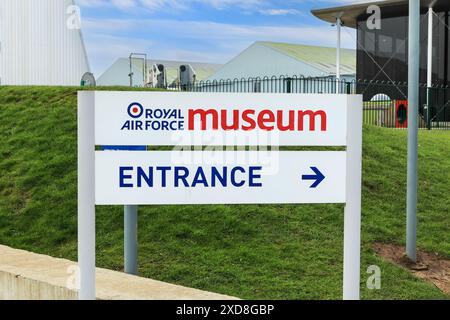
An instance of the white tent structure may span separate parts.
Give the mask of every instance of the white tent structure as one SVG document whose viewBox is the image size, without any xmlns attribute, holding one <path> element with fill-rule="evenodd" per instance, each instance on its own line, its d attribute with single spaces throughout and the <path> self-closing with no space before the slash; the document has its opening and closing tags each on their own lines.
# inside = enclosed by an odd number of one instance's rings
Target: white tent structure
<svg viewBox="0 0 450 320">
<path fill-rule="evenodd" d="M 90 71 L 89 65 L 79 23 L 79 14 L 73 0 L 0 0 L 0 85 L 61 85 L 66 86 L 79 85 L 83 74 Z"/>
<path fill-rule="evenodd" d="M 230 79 L 274 77 L 284 76 L 286 77 L 299 76 L 319 78 L 336 77 L 336 49 L 334 48 L 297 44 L 260 41 L 254 43 L 226 64 L 207 79 L 211 81 L 216 80 L 218 81 Z M 342 79 L 354 80 L 356 73 L 356 50 L 350 49 L 341 49 L 341 58 L 342 62 L 340 67 Z"/>
</svg>

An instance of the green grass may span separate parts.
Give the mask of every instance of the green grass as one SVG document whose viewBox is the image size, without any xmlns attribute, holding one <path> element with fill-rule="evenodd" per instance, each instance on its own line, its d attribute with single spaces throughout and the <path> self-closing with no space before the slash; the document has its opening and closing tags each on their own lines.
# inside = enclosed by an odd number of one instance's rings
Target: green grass
<svg viewBox="0 0 450 320">
<path fill-rule="evenodd" d="M 342 272 L 343 205 L 250 205 L 233 206 L 217 205 L 213 206 L 142 206 L 139 211 L 139 272 L 143 276 L 174 283 L 236 296 L 247 299 L 341 299 Z M 76 88 L 0 87 L 0 244 L 65 258 L 77 259 L 76 135 Z M 370 127 L 364 130 L 363 217 L 362 223 L 363 246 L 361 278 L 362 298 L 367 299 L 423 299 L 448 298 L 432 285 L 414 277 L 406 270 L 377 258 L 370 246 L 375 241 L 405 244 L 406 132 Z M 450 199 L 449 192 L 450 170 L 450 132 L 432 131 L 420 131 L 420 167 L 418 243 L 420 248 L 450 258 Z M 123 269 L 123 220 L 122 207 L 97 207 L 97 265 L 116 270 Z M 374 264 L 382 268 L 382 290 L 366 290 L 367 267 Z"/>
</svg>

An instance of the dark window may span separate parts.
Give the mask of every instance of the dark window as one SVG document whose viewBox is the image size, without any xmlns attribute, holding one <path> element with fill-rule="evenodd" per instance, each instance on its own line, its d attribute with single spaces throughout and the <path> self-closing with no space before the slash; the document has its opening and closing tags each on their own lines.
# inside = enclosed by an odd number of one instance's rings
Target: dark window
<svg viewBox="0 0 450 320">
<path fill-rule="evenodd" d="M 367 25 L 365 16 L 360 18 L 357 29 L 358 37 L 357 60 L 357 78 L 364 80 L 406 82 L 408 73 L 408 44 L 407 40 L 408 28 L 408 18 L 406 15 L 402 16 L 397 16 L 391 13 L 390 16 L 382 17 L 381 25 L 381 29 L 377 30 L 370 30 Z M 449 8 L 436 8 L 438 17 L 434 17 L 433 62 L 433 83 L 441 85 L 450 85 L 450 66 L 449 61 L 450 57 L 449 42 L 450 36 L 449 28 L 445 27 L 449 24 Z M 427 77 L 428 12 L 424 11 L 421 16 L 420 57 L 420 83 L 426 83 Z"/>
</svg>

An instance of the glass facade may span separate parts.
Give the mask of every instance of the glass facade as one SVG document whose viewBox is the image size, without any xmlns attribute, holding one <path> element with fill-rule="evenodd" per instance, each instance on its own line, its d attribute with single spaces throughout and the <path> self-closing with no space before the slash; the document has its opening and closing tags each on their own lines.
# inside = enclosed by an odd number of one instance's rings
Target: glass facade
<svg viewBox="0 0 450 320">
<path fill-rule="evenodd" d="M 381 28 L 371 30 L 367 21 L 367 16 L 361 16 L 357 23 L 357 78 L 357 92 L 363 95 L 365 102 L 384 95 L 393 100 L 402 101 L 407 100 L 408 88 L 406 84 L 408 80 L 408 12 L 407 7 L 398 6 L 390 11 L 382 11 Z M 427 91 L 428 25 L 428 9 L 424 8 L 421 14 L 420 26 L 421 30 L 420 41 L 420 79 L 421 87 L 419 91 L 419 112 L 424 120 L 429 117 L 431 123 L 450 122 L 450 112 L 448 112 L 450 104 L 450 56 L 450 0 L 443 5 L 434 8 L 436 14 L 433 20 L 433 73 L 432 81 L 434 89 Z M 387 82 L 395 82 L 397 85 L 388 85 Z"/>
<path fill-rule="evenodd" d="M 408 18 L 406 15 L 400 16 L 390 16 L 383 16 L 381 22 L 381 29 L 370 30 L 365 17 L 361 17 L 358 21 L 357 36 L 358 40 L 357 65 L 357 78 L 364 80 L 392 81 L 397 82 L 407 82 L 408 72 L 408 43 L 407 39 L 408 29 Z M 433 62 L 433 85 L 450 85 L 450 66 L 449 61 L 450 57 L 449 42 L 449 9 L 443 9 L 441 8 L 434 19 Z M 421 34 L 420 39 L 421 43 L 420 62 L 420 82 L 425 84 L 427 80 L 427 53 L 428 31 L 428 14 L 426 11 L 421 14 Z"/>
</svg>

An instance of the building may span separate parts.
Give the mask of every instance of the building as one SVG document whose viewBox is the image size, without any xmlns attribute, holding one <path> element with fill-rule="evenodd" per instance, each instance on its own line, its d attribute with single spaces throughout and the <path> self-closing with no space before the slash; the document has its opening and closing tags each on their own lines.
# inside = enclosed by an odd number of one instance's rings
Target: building
<svg viewBox="0 0 450 320">
<path fill-rule="evenodd" d="M 389 1 L 379 1 L 311 11 L 315 16 L 330 23 L 335 23 L 338 16 L 343 25 L 357 30 L 357 62 L 356 75 L 358 79 L 400 82 L 406 82 L 408 74 L 408 0 L 393 0 Z M 421 0 L 421 13 L 420 74 L 420 80 L 422 84 L 427 84 L 428 58 L 431 58 L 432 65 L 431 80 L 432 85 L 450 85 L 450 67 L 449 60 L 450 56 L 449 43 L 449 20 L 450 0 Z M 370 19 L 371 14 L 367 14 L 367 8 L 371 5 L 377 5 L 381 10 L 380 28 L 373 28 Z M 432 26 L 432 55 L 428 57 L 428 36 L 429 32 L 428 25 L 430 17 Z"/>
<path fill-rule="evenodd" d="M 90 70 L 79 24 L 79 16 L 72 0 L 0 0 L 0 85 L 79 85 L 83 75 Z"/>
<path fill-rule="evenodd" d="M 104 86 L 134 86 L 142 86 L 151 84 L 149 80 L 150 73 L 154 66 L 163 66 L 166 74 L 164 86 L 174 86 L 178 85 L 180 68 L 182 66 L 191 66 L 195 74 L 195 81 L 201 81 L 206 79 L 219 69 L 223 65 L 206 63 L 156 60 L 150 60 L 143 58 L 134 57 L 130 58 L 120 58 L 116 61 L 98 78 L 97 85 Z M 130 74 L 132 75 L 130 80 Z"/>
<path fill-rule="evenodd" d="M 408 0 L 392 0 L 388 1 L 377 1 L 311 11 L 315 16 L 327 22 L 336 24 L 340 30 L 340 25 L 356 29 L 357 33 L 357 62 L 356 75 L 358 82 L 356 93 L 363 94 L 364 101 L 369 101 L 381 96 L 388 97 L 394 104 L 386 104 L 383 108 L 379 103 L 374 105 L 377 118 L 387 112 L 394 115 L 390 117 L 396 123 L 400 117 L 404 119 L 403 127 L 407 126 L 406 119 L 408 88 L 408 26 L 409 4 Z M 419 89 L 419 126 L 428 128 L 435 127 L 450 128 L 450 92 L 448 88 L 450 84 L 450 49 L 449 45 L 450 31 L 449 25 L 450 11 L 450 0 L 421 0 L 420 39 L 420 79 L 421 85 Z M 373 17 L 379 7 L 379 25 L 373 23 Z M 399 105 L 404 107 L 399 109 Z"/>
<path fill-rule="evenodd" d="M 308 84 L 304 84 L 299 77 L 332 80 L 336 75 L 336 49 L 332 48 L 272 42 L 256 42 L 224 65 L 205 63 L 156 60 L 146 60 L 145 55 L 126 58 L 120 58 L 98 78 L 97 84 L 101 86 L 156 86 L 178 88 L 183 80 L 179 73 L 183 66 L 190 66 L 195 77 L 185 81 L 190 90 L 206 91 L 266 92 L 264 85 L 272 85 L 271 92 L 287 91 L 292 92 L 298 92 L 312 82 L 308 80 Z M 351 49 L 341 49 L 341 80 L 351 81 L 355 79 L 356 67 L 356 51 Z M 152 70 L 159 67 L 165 72 L 166 78 L 161 85 L 154 85 L 151 74 Z M 269 83 L 261 79 L 277 77 Z M 273 88 L 281 85 L 287 89 L 280 90 Z M 331 87 L 327 92 L 335 91 L 335 86 Z M 282 82 L 274 85 L 273 81 Z"/>
<path fill-rule="evenodd" d="M 336 77 L 336 49 L 334 48 L 283 43 L 269 42 L 256 42 L 254 43 L 208 78 L 211 81 L 217 81 L 231 79 L 275 77 L 300 77 L 298 76 L 321 78 Z M 341 63 L 342 79 L 354 79 L 356 71 L 356 51 L 352 49 L 341 49 Z"/>
</svg>

